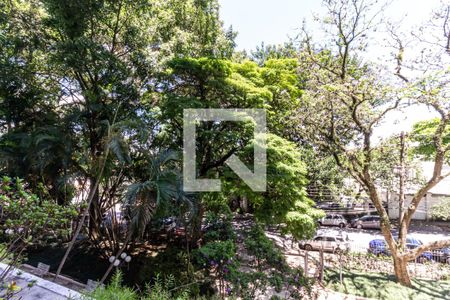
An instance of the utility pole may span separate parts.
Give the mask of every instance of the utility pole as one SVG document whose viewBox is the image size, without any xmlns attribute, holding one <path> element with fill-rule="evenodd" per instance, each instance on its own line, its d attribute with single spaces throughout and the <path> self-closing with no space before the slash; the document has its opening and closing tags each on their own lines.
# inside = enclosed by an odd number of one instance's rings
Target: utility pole
<svg viewBox="0 0 450 300">
<path fill-rule="evenodd" d="M 405 195 L 405 159 L 406 146 L 405 141 L 405 133 L 402 131 L 400 135 L 400 162 L 399 183 L 399 224 L 401 224 L 402 223 L 404 207 Z"/>
</svg>

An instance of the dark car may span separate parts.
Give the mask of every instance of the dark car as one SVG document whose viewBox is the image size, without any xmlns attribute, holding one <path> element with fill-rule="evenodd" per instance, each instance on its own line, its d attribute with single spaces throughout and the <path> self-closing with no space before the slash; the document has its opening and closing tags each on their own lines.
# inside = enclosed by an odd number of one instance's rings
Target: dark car
<svg viewBox="0 0 450 300">
<path fill-rule="evenodd" d="M 387 245 L 384 239 L 376 239 L 369 242 L 369 247 L 368 252 L 375 255 L 390 255 L 390 253 Z"/>
<path fill-rule="evenodd" d="M 342 205 L 338 203 L 330 203 L 328 207 L 330 209 L 341 209 L 342 207 Z"/>
<path fill-rule="evenodd" d="M 368 252 L 375 255 L 383 255 L 390 256 L 391 254 L 386 242 L 384 239 L 376 239 L 369 242 L 369 247 Z M 422 242 L 412 237 L 407 237 L 406 242 L 406 247 L 409 249 L 414 249 L 422 245 Z M 424 252 L 416 258 L 416 261 L 422 263 L 428 261 L 433 261 L 433 253 L 429 251 L 425 251 L 427 252 Z"/>
<path fill-rule="evenodd" d="M 422 245 L 423 244 L 421 241 L 411 237 L 407 237 L 406 240 L 406 247 L 409 249 L 414 249 Z M 422 263 L 428 261 L 433 261 L 433 253 L 429 251 L 426 251 L 416 258 L 417 261 Z"/>
<path fill-rule="evenodd" d="M 450 248 L 441 248 L 443 249 L 439 249 L 432 251 L 433 256 L 433 260 L 439 262 L 450 264 Z"/>
</svg>

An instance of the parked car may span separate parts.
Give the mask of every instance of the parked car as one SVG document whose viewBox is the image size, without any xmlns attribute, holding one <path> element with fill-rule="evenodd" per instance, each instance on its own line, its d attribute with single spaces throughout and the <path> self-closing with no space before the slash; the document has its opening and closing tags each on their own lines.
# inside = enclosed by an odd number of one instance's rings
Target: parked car
<svg viewBox="0 0 450 300">
<path fill-rule="evenodd" d="M 341 209 L 342 207 L 343 206 L 339 203 L 332 202 L 334 203 L 330 203 L 328 207 L 330 209 Z"/>
<path fill-rule="evenodd" d="M 353 209 L 356 210 L 364 210 L 364 205 L 361 203 L 354 203 L 353 205 Z"/>
<path fill-rule="evenodd" d="M 376 239 L 369 242 L 369 247 L 368 252 L 375 255 L 383 255 L 390 256 L 391 254 L 387 244 L 384 239 Z M 414 249 L 422 245 L 421 241 L 412 237 L 406 237 L 406 247 L 409 249 Z M 416 259 L 416 261 L 422 263 L 428 261 L 434 261 L 433 257 L 433 253 L 429 251 L 425 251 L 420 255 Z"/>
<path fill-rule="evenodd" d="M 380 221 L 380 217 L 378 216 L 367 215 L 356 219 L 351 222 L 351 226 L 355 228 L 362 229 L 368 229 L 366 228 L 375 229 L 379 229 L 381 228 Z"/>
<path fill-rule="evenodd" d="M 377 255 L 384 255 L 389 256 L 390 254 L 389 249 L 384 239 L 375 239 L 369 242 L 368 254 L 369 253 L 379 256 Z"/>
<path fill-rule="evenodd" d="M 406 247 L 409 249 L 414 249 L 418 247 L 423 244 L 421 241 L 412 237 L 407 237 L 406 242 Z M 417 261 L 422 263 L 428 261 L 434 261 L 433 258 L 433 253 L 430 251 L 426 251 L 416 258 Z"/>
<path fill-rule="evenodd" d="M 321 202 L 323 203 L 318 203 L 317 206 L 318 208 L 323 209 L 328 209 L 330 205 L 330 202 Z"/>
<path fill-rule="evenodd" d="M 332 202 L 322 202 L 317 204 L 318 208 L 326 210 L 331 210 L 342 209 L 343 207 L 342 203 Z"/>
<path fill-rule="evenodd" d="M 324 236 L 318 236 L 313 239 L 313 240 L 305 242 L 303 245 L 300 245 L 300 248 L 307 250 L 320 250 L 334 252 L 339 252 L 342 248 L 344 252 L 348 252 L 350 248 L 350 247 L 349 243 L 345 241 L 342 237 Z"/>
<path fill-rule="evenodd" d="M 450 264 L 450 248 L 441 248 L 443 249 L 439 249 L 432 251 L 433 256 L 433 260 L 439 262 Z"/>
<path fill-rule="evenodd" d="M 335 252 L 341 251 L 348 252 L 350 249 L 350 245 L 347 239 L 341 236 L 335 236 L 328 234 L 322 234 L 324 235 L 319 235 L 308 241 L 303 241 L 299 242 L 300 249 L 309 250 L 319 250 Z"/>
<path fill-rule="evenodd" d="M 342 228 L 346 227 L 348 223 L 347 221 L 342 215 L 338 214 L 330 214 L 326 216 L 318 221 L 319 225 L 321 226 L 325 225 L 326 226 L 338 226 L 341 228 Z"/>
</svg>

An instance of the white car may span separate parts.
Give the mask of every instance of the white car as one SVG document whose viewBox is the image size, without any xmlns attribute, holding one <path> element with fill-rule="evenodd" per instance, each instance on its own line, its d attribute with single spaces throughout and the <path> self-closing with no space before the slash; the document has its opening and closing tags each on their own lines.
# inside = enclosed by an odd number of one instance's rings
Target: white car
<svg viewBox="0 0 450 300">
<path fill-rule="evenodd" d="M 347 239 L 341 236 L 325 235 L 319 235 L 311 240 L 307 241 L 301 241 L 299 244 L 300 249 L 309 250 L 321 250 L 326 251 L 337 252 L 341 251 L 346 252 L 350 251 L 350 244 Z"/>
<path fill-rule="evenodd" d="M 348 223 L 347 221 L 342 215 L 338 214 L 330 214 L 326 216 L 318 221 L 319 225 L 321 226 L 325 225 L 330 226 L 338 226 L 341 228 L 342 228 L 346 227 Z"/>
</svg>

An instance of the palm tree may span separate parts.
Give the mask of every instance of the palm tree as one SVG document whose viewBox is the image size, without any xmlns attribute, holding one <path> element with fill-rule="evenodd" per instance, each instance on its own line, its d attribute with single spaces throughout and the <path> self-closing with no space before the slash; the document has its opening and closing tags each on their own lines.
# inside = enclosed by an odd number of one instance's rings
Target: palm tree
<svg viewBox="0 0 450 300">
<path fill-rule="evenodd" d="M 149 158 L 147 165 L 140 177 L 146 180 L 131 184 L 127 189 L 125 196 L 125 204 L 129 209 L 131 220 L 127 235 L 122 247 L 117 252 L 116 257 L 119 257 L 126 248 L 132 238 L 141 238 L 145 231 L 146 226 L 150 223 L 159 205 L 165 202 L 172 202 L 178 204 L 184 204 L 188 206 L 190 212 L 194 212 L 194 204 L 190 199 L 183 191 L 181 183 L 182 181 L 178 169 L 179 156 L 177 152 L 169 150 Z M 100 281 L 102 284 L 113 269 L 113 263 L 110 263 L 109 267 Z"/>
<path fill-rule="evenodd" d="M 73 189 L 71 182 L 73 178 L 80 174 L 80 170 L 84 171 L 79 165 L 73 154 L 75 145 L 72 138 L 63 126 L 56 126 L 50 125 L 35 128 L 33 131 L 26 132 L 18 130 L 10 132 L 1 137 L 0 142 L 1 147 L 0 154 L 0 161 L 2 165 L 1 171 L 9 175 L 26 179 L 35 188 L 40 184 L 44 184 L 52 198 L 58 201 L 59 204 L 64 204 L 70 201 L 72 197 Z"/>
<path fill-rule="evenodd" d="M 190 212 L 195 210 L 194 204 L 190 197 L 184 193 L 182 189 L 181 178 L 178 168 L 179 156 L 177 152 L 171 151 L 165 151 L 149 159 L 148 165 L 143 176 L 147 180 L 131 184 L 128 188 L 125 197 L 125 202 L 128 206 L 130 210 L 131 224 L 129 233 L 135 237 L 142 237 L 146 227 L 152 219 L 159 205 L 164 202 L 170 202 L 179 205 L 187 205 Z"/>
</svg>

